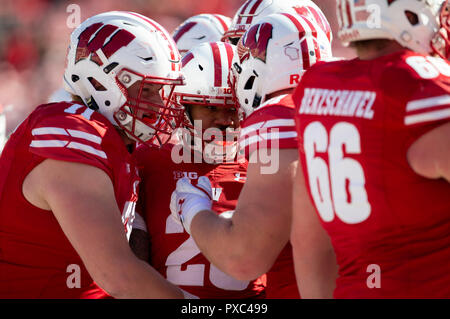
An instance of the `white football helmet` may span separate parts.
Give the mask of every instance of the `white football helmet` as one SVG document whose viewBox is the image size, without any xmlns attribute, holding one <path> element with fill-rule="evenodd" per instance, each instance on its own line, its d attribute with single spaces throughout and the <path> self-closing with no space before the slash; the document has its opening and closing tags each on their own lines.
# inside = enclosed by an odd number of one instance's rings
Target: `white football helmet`
<svg viewBox="0 0 450 319">
<path fill-rule="evenodd" d="M 436 53 L 448 60 L 450 43 L 448 38 L 450 34 L 450 26 L 448 0 L 371 0 L 359 1 L 337 0 L 337 15 L 339 23 L 339 29 L 338 36 L 345 46 L 351 42 L 372 39 L 388 39 L 397 41 L 401 45 L 419 53 L 426 54 Z"/>
<path fill-rule="evenodd" d="M 178 49 L 182 56 L 193 47 L 204 42 L 213 42 L 220 41 L 225 32 L 227 31 L 231 23 L 231 18 L 218 14 L 201 14 L 190 17 L 176 28 L 172 35 L 176 43 Z"/>
<path fill-rule="evenodd" d="M 247 0 L 237 11 L 227 32 L 224 33 L 223 41 L 226 40 L 236 45 L 240 37 L 248 30 L 250 26 L 259 22 L 263 18 L 274 13 L 281 13 L 298 14 L 306 16 L 311 20 L 315 20 L 317 24 L 325 33 L 330 43 L 332 42 L 332 31 L 329 23 L 322 11 L 313 1 L 309 0 Z"/>
<path fill-rule="evenodd" d="M 301 15 L 293 15 L 286 13 L 278 13 L 267 16 L 251 27 L 240 39 L 237 48 L 237 53 L 234 57 L 230 74 L 230 84 L 234 95 L 239 105 L 244 111 L 246 116 L 250 114 L 265 101 L 268 94 L 296 87 L 303 73 L 311 66 L 320 60 L 328 60 L 332 57 L 331 46 L 324 32 L 319 28 L 315 22 Z"/>
<path fill-rule="evenodd" d="M 183 84 L 183 77 L 181 71 L 181 57 L 173 40 L 165 29 L 154 21 L 140 14 L 129 12 L 112 11 L 96 15 L 86 20 L 72 32 L 64 77 L 64 86 L 67 91 L 80 97 L 88 107 L 102 114 L 115 125 L 124 130 L 129 137 L 148 145 L 160 145 L 170 138 L 170 134 L 175 127 L 180 125 L 183 117 L 183 108 L 166 99 L 164 105 L 153 103 L 143 98 L 142 92 L 145 84 L 164 86 L 166 93 L 173 91 L 174 86 Z M 137 82 L 141 80 L 138 97 L 133 97 L 128 94 L 128 89 Z"/>
<path fill-rule="evenodd" d="M 225 130 L 217 133 L 222 135 L 219 139 L 215 134 L 209 135 L 204 128 L 201 132 L 195 127 L 190 112 L 190 105 L 196 105 L 213 106 L 224 108 L 237 109 L 229 85 L 228 76 L 236 47 L 228 43 L 220 42 L 201 43 L 196 46 L 185 55 L 182 60 L 182 71 L 186 80 L 186 85 L 177 87 L 174 91 L 174 97 L 177 103 L 184 105 L 186 108 L 186 119 L 185 126 L 189 131 L 191 136 L 195 138 L 201 138 L 204 151 L 204 156 L 216 161 L 219 159 L 231 160 L 236 156 L 237 146 L 237 140 L 239 133 L 239 123 L 235 123 L 234 127 L 229 127 Z M 213 151 L 206 155 L 207 150 Z"/>
</svg>

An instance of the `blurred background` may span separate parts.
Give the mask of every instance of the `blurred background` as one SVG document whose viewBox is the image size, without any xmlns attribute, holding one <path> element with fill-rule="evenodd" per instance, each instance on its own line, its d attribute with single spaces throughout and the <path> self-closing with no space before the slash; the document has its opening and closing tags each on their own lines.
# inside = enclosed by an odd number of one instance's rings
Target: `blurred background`
<svg viewBox="0 0 450 319">
<path fill-rule="evenodd" d="M 62 77 L 69 38 L 75 22 L 73 14 L 79 7 L 81 22 L 91 16 L 105 11 L 116 10 L 122 10 L 138 12 L 155 20 L 165 27 L 171 33 L 182 22 L 189 17 L 201 13 L 219 13 L 231 17 L 246 0 L 94 0 L 0 0 L 0 112 L 4 111 L 7 115 L 6 132 L 10 132 L 38 105 L 46 102 L 53 92 L 62 87 Z M 350 58 L 354 57 L 353 52 L 340 44 L 336 37 L 337 25 L 335 14 L 335 0 L 313 0 L 323 11 L 332 26 L 334 35 L 333 47 L 334 55 L 339 57 Z"/>
</svg>

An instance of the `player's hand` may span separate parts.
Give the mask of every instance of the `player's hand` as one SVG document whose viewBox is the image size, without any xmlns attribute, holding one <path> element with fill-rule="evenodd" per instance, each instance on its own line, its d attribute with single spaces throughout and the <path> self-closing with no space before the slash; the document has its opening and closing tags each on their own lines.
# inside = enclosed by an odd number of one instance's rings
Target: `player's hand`
<svg viewBox="0 0 450 319">
<path fill-rule="evenodd" d="M 212 187 L 208 178 L 202 175 L 198 180 L 197 185 L 192 185 L 189 179 L 185 177 L 177 181 L 175 192 L 172 193 L 170 207 L 172 216 L 178 221 L 181 222 L 186 232 L 190 234 L 190 227 L 192 220 L 197 213 L 204 210 L 210 210 L 212 206 Z"/>
</svg>

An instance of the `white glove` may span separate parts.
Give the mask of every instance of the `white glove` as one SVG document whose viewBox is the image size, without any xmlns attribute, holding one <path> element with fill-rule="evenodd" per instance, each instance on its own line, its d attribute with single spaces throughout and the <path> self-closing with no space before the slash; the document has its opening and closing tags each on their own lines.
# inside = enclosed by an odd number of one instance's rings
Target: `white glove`
<svg viewBox="0 0 450 319">
<path fill-rule="evenodd" d="M 212 206 L 212 187 L 208 178 L 202 175 L 198 180 L 197 185 L 192 185 L 189 179 L 185 177 L 179 180 L 176 185 L 176 188 L 172 194 L 170 206 L 172 216 L 176 221 L 181 222 L 186 232 L 190 234 L 190 225 L 195 215 L 201 211 L 206 210 L 210 210 Z"/>
</svg>

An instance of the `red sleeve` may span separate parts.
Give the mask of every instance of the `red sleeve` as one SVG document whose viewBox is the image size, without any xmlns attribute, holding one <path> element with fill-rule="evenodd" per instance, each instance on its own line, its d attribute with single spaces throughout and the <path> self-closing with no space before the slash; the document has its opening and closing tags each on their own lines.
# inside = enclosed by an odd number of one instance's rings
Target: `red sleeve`
<svg viewBox="0 0 450 319">
<path fill-rule="evenodd" d="M 422 135 L 430 130 L 439 126 L 450 120 L 450 66 L 447 61 L 440 59 L 416 55 L 411 55 L 404 58 L 399 65 L 387 69 L 383 74 L 381 86 L 385 94 L 387 100 L 392 106 L 397 105 L 395 108 L 391 108 L 390 112 L 395 120 L 395 126 L 400 130 L 404 131 L 405 135 L 405 147 L 407 148 Z"/>
<path fill-rule="evenodd" d="M 276 148 L 283 149 L 297 148 L 297 134 L 295 129 L 294 114 L 294 110 L 291 97 L 287 96 L 279 103 L 265 105 L 253 112 L 242 124 L 239 141 L 240 149 L 245 151 L 245 156 L 248 160 L 250 156 L 255 150 Z"/>
<path fill-rule="evenodd" d="M 32 137 L 29 147 L 30 152 L 45 158 L 72 162 L 76 162 L 94 166 L 104 170 L 107 174 L 111 173 L 108 161 L 108 156 L 103 147 L 104 139 L 107 128 L 98 124 L 97 122 L 87 120 L 80 115 L 72 114 L 57 114 L 59 115 L 44 116 L 40 117 L 34 124 L 31 130 Z"/>
<path fill-rule="evenodd" d="M 444 79 L 429 80 L 427 81 L 423 80 L 421 85 L 417 91 L 413 94 L 405 106 L 405 113 L 403 121 L 403 124 L 408 127 L 413 127 L 427 125 L 439 122 L 448 121 L 450 118 L 450 86 L 449 77 Z"/>
</svg>

